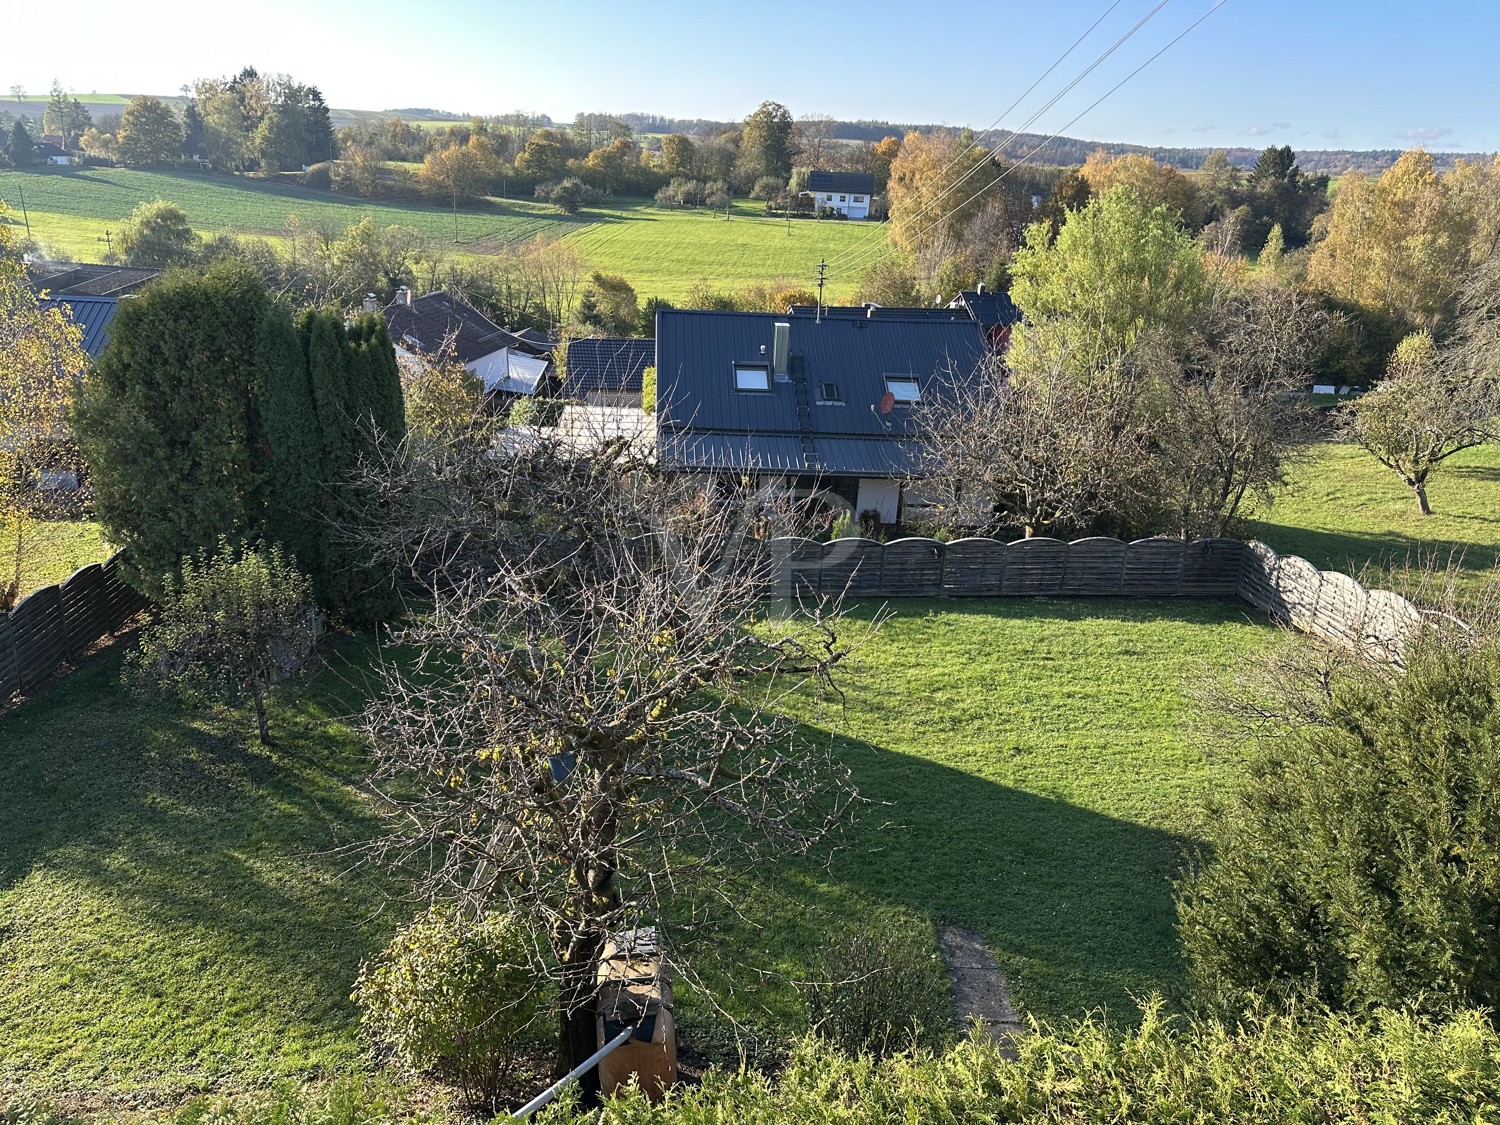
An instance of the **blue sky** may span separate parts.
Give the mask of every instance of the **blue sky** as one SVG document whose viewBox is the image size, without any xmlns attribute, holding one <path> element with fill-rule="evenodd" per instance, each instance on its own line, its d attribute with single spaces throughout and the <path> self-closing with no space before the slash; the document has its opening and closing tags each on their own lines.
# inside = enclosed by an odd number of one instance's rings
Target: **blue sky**
<svg viewBox="0 0 1500 1125">
<path fill-rule="evenodd" d="M 36 48 L 66 40 L 66 50 L 9 52 L 0 82 L 43 93 L 54 77 L 79 92 L 172 92 L 195 76 L 233 72 L 246 63 L 318 84 L 334 106 L 375 109 L 421 104 L 470 114 L 532 109 L 565 121 L 578 110 L 647 111 L 676 116 L 739 119 L 767 97 L 785 103 L 794 113 L 987 127 L 1108 8 L 1111 0 L 913 5 L 874 0 L 835 6 L 684 3 L 511 2 L 384 0 L 261 0 L 209 7 L 198 0 L 147 0 L 125 7 L 85 0 L 67 5 L 66 23 L 90 33 L 59 36 L 58 16 L 28 4 L 37 22 L 23 37 Z M 1074 125 L 1068 121 L 1214 5 L 1212 0 L 1168 0 L 1164 8 L 1031 128 L 1094 139 L 1198 147 L 1287 143 L 1300 148 L 1401 148 L 1485 151 L 1500 149 L 1500 101 L 1493 76 L 1500 33 L 1500 2 L 1437 0 L 1417 6 L 1377 0 L 1227 0 L 1204 23 Z M 1002 124 L 1017 127 L 1154 6 L 1157 0 L 1121 0 L 1104 21 Z"/>
</svg>

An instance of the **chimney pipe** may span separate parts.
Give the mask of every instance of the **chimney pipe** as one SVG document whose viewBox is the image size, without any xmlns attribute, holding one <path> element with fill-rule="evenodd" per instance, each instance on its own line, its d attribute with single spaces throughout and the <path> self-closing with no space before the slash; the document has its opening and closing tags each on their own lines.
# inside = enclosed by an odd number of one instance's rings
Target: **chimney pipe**
<svg viewBox="0 0 1500 1125">
<path fill-rule="evenodd" d="M 774 376 L 786 376 L 789 372 L 789 348 L 790 326 L 789 322 L 775 322 L 774 327 L 772 369 Z"/>
<path fill-rule="evenodd" d="M 367 293 L 364 297 L 362 303 L 362 308 L 365 313 L 373 313 L 378 311 L 378 300 L 376 294 L 372 293 Z"/>
<path fill-rule="evenodd" d="M 395 302 L 410 307 L 412 304 L 412 294 L 408 287 L 403 285 L 396 290 L 395 295 Z"/>
</svg>

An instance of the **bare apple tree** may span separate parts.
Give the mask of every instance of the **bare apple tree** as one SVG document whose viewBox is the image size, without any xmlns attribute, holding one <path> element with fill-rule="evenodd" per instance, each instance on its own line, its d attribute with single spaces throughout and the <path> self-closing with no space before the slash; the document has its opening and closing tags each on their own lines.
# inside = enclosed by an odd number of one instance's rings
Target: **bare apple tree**
<svg viewBox="0 0 1500 1125">
<path fill-rule="evenodd" d="M 595 1049 L 593 1002 L 602 947 L 609 934 L 659 920 L 668 902 L 704 873 L 747 869 L 771 851 L 806 852 L 835 831 L 857 794 L 826 738 L 814 740 L 776 713 L 786 692 L 834 689 L 832 674 L 849 650 L 839 631 L 837 606 L 820 602 L 762 616 L 767 558 L 743 531 L 758 501 L 658 471 L 628 437 L 588 442 L 511 429 L 498 440 L 398 452 L 370 471 L 365 493 L 382 518 L 367 526 L 367 548 L 405 566 L 430 597 L 379 669 L 384 687 L 363 717 L 378 763 L 374 785 L 391 827 L 378 854 L 414 876 L 425 897 L 520 915 L 546 936 L 537 963 L 556 975 L 560 996 L 560 1069 L 572 1068 Z"/>
</svg>

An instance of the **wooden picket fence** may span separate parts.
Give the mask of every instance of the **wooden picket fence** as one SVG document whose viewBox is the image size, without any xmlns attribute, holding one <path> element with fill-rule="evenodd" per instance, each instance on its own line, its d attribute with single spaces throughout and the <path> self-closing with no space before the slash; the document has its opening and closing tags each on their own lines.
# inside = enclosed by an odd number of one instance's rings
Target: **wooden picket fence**
<svg viewBox="0 0 1500 1125">
<path fill-rule="evenodd" d="M 0 616 L 0 702 L 17 693 L 28 693 L 52 675 L 63 662 L 76 662 L 99 639 L 112 632 L 151 604 L 121 577 L 121 556 L 118 552 L 104 563 L 84 566 L 59 585 L 43 587 L 30 594 L 5 616 Z"/>
</svg>

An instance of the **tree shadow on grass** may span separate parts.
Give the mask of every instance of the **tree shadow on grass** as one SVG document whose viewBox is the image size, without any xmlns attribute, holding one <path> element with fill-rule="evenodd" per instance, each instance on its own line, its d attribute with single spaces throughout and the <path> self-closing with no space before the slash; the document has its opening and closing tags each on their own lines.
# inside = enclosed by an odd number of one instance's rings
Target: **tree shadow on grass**
<svg viewBox="0 0 1500 1125">
<path fill-rule="evenodd" d="M 1446 565 L 1451 554 L 1466 570 L 1475 571 L 1492 568 L 1500 554 L 1497 544 L 1418 537 L 1394 531 L 1347 533 L 1293 527 L 1257 521 L 1252 527 L 1253 535 L 1280 553 L 1299 555 L 1321 569 L 1358 576 L 1365 567 L 1386 570 L 1410 566 L 1419 568 L 1426 559 L 1435 558 L 1440 565 Z M 1466 520 L 1480 518 L 1487 522 L 1500 522 L 1498 518 L 1465 516 Z"/>
<path fill-rule="evenodd" d="M 13 1048 L 56 1078 L 99 1070 L 113 1082 L 186 1082 L 192 1074 L 294 1072 L 357 1054 L 350 990 L 362 959 L 386 939 L 402 911 L 382 909 L 394 887 L 338 850 L 373 837 L 377 823 L 351 785 L 364 766 L 356 739 L 331 716 L 347 712 L 348 690 L 333 669 L 274 709 L 275 748 L 260 748 L 244 713 L 201 716 L 136 700 L 119 687 L 119 654 L 93 661 L 50 692 L 0 719 L 0 921 L 0 960 L 18 968 L 25 996 L 0 1023 Z M 91 1028 L 87 1035 L 61 1033 L 67 1027 Z"/>
</svg>

